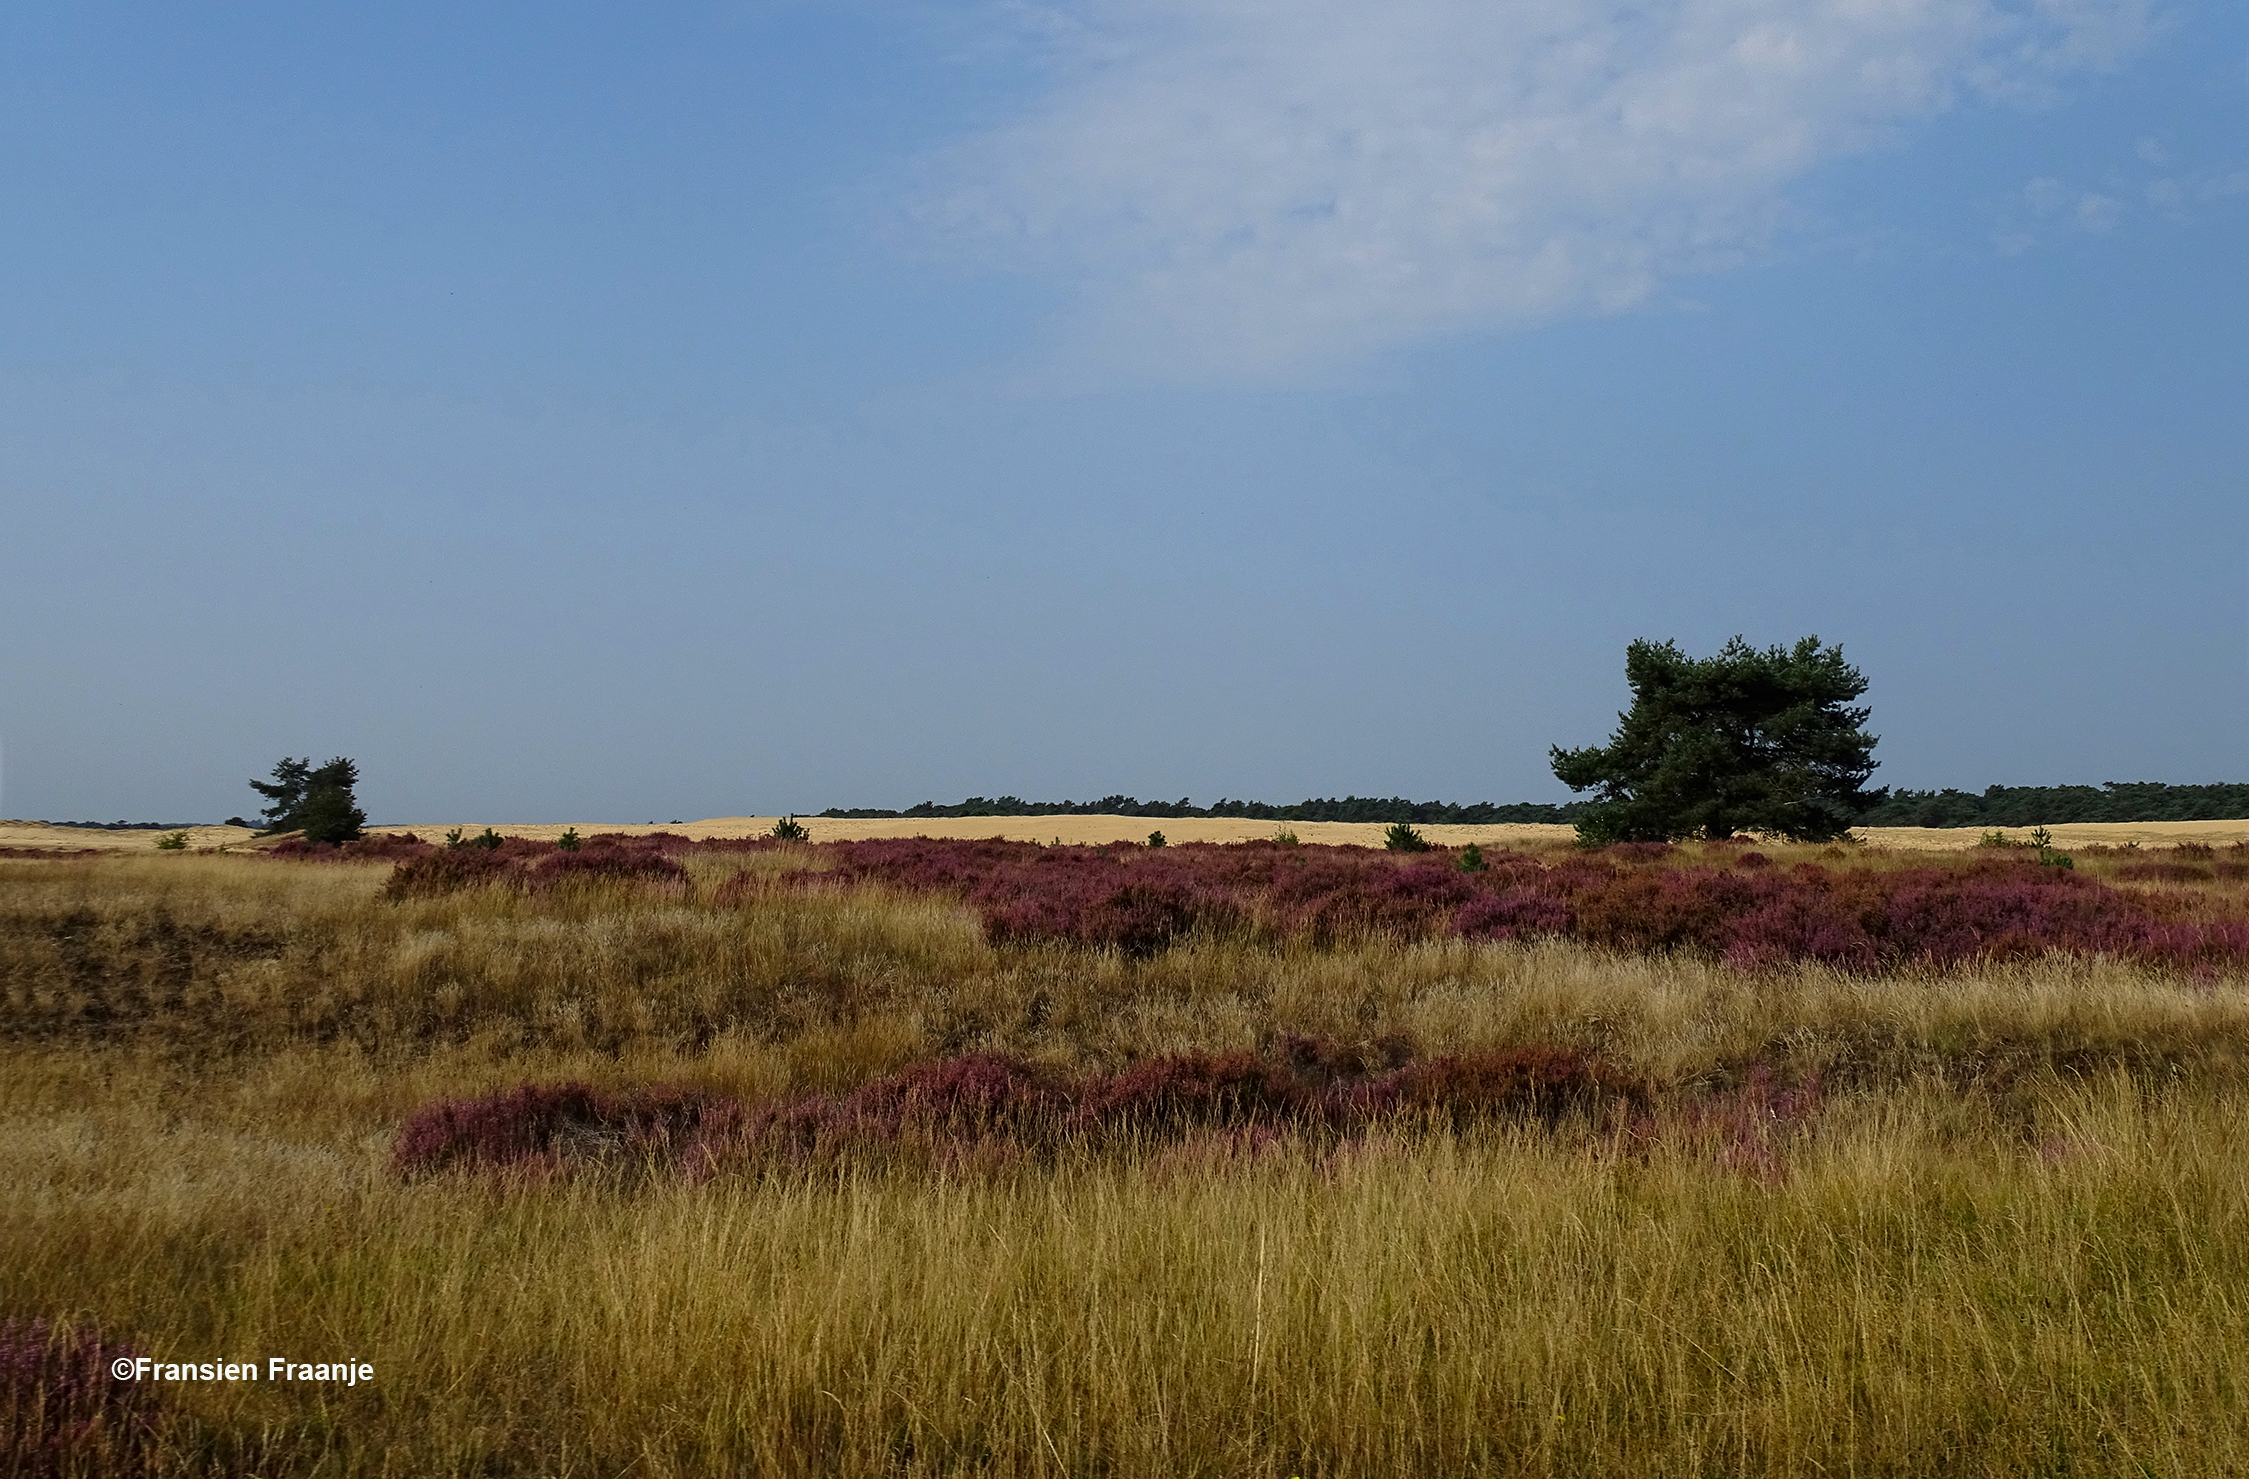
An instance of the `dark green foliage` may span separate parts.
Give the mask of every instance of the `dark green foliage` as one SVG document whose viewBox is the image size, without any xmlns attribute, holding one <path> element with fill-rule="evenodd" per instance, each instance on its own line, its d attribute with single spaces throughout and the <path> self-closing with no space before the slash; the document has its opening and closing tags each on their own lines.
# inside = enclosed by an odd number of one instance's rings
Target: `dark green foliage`
<svg viewBox="0 0 2249 1479">
<path fill-rule="evenodd" d="M 1150 833 L 1146 844 L 1152 848 L 1160 848 L 1167 845 L 1167 839 L 1161 830 L 1155 830 Z"/>
<path fill-rule="evenodd" d="M 1429 850 L 1429 843 L 1410 823 L 1402 820 L 1393 822 L 1386 831 L 1384 845 L 1386 850 L 1397 852 L 1421 852 Z"/>
<path fill-rule="evenodd" d="M 301 821 L 304 838 L 308 842 L 337 844 L 357 840 L 362 836 L 366 815 L 357 805 L 350 789 L 342 786 L 322 786 L 309 791 Z"/>
<path fill-rule="evenodd" d="M 307 783 L 311 768 L 309 758 L 297 759 L 285 757 L 273 767 L 271 782 L 249 781 L 250 786 L 266 798 L 269 804 L 260 811 L 266 822 L 263 831 L 268 834 L 296 830 L 300 825 Z"/>
<path fill-rule="evenodd" d="M 1590 845 L 1693 837 L 1725 838 L 1742 829 L 1777 833 L 1808 842 L 1841 837 L 1882 794 L 1866 792 L 1876 737 L 1862 729 L 1869 710 L 1849 705 L 1868 687 L 1865 678 L 1843 659 L 1840 647 L 1823 647 L 1815 637 L 1759 651 L 1736 636 L 1713 658 L 1689 659 L 1673 642 L 1634 641 L 1625 664 L 1634 702 L 1607 746 L 1551 751 L 1554 773 L 1574 790 L 1599 789 L 1600 799 L 1578 822 L 1580 840 Z"/>
<path fill-rule="evenodd" d="M 2045 827 L 2039 827 L 2032 832 L 2030 842 L 2037 851 L 2038 862 L 2042 866 L 2074 870 L 2074 859 L 2068 855 L 2060 852 L 2053 847 L 2051 834 Z"/>
<path fill-rule="evenodd" d="M 775 840 L 801 842 L 809 840 L 809 831 L 791 815 L 779 819 L 768 835 Z"/>
<path fill-rule="evenodd" d="M 265 835 L 302 830 L 309 841 L 335 843 L 358 839 L 367 818 L 357 806 L 354 793 L 358 776 L 355 761 L 338 756 L 315 770 L 308 759 L 283 758 L 273 769 L 271 782 L 250 781 L 250 785 L 270 802 L 262 811 Z"/>
<path fill-rule="evenodd" d="M 1485 871 L 1487 865 L 1480 847 L 1471 841 L 1463 850 L 1458 859 L 1458 866 L 1462 872 L 1472 873 Z"/>
<path fill-rule="evenodd" d="M 155 845 L 158 850 L 184 851 L 188 844 L 188 833 L 181 830 L 175 830 L 167 833 L 157 839 Z"/>
<path fill-rule="evenodd" d="M 557 840 L 557 847 L 564 851 L 578 851 L 581 846 L 581 839 L 574 827 L 566 830 Z"/>
<path fill-rule="evenodd" d="M 2177 785 L 2109 782 L 2101 786 L 2013 787 L 1993 785 L 1980 794 L 1951 789 L 1918 791 L 1898 788 L 1860 818 L 1861 826 L 2024 827 L 2069 823 L 2230 820 L 2249 816 L 2249 784 Z"/>
<path fill-rule="evenodd" d="M 1591 803 L 1462 804 L 1351 796 L 1339 799 L 1312 799 L 1285 806 L 1223 798 L 1207 807 L 1196 807 L 1185 797 L 1175 803 L 1143 802 L 1126 795 L 1110 795 L 1095 801 L 1030 802 L 1009 795 L 999 798 L 972 797 L 961 803 L 945 805 L 927 801 L 902 811 L 876 808 L 830 808 L 819 815 L 839 819 L 929 818 L 1068 815 L 1115 815 L 1167 819 L 1210 817 L 1297 822 L 1387 822 L 1402 819 L 1421 825 L 1484 825 L 1502 823 L 1563 823 L 1575 820 Z"/>
</svg>

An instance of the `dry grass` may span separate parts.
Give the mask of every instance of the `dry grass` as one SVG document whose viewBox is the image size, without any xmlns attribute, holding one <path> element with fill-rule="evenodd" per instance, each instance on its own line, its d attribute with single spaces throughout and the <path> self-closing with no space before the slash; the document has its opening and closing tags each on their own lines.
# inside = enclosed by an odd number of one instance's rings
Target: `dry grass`
<svg viewBox="0 0 2249 1479">
<path fill-rule="evenodd" d="M 2067 959 L 1915 979 L 1735 973 L 1692 961 L 1608 957 L 1571 946 L 1382 945 L 1277 951 L 1206 939 L 1142 963 L 1060 950 L 993 952 L 964 913 L 934 901 L 774 888 L 739 911 L 705 906 L 721 874 L 791 859 L 699 856 L 686 900 L 616 890 L 378 904 L 384 868 L 187 857 L 0 864 L 0 1311 L 96 1324 L 168 1359 L 362 1358 L 379 1376 L 358 1389 L 211 1384 L 168 1387 L 167 1462 L 191 1471 L 305 1473 L 1866 1474 L 2249 1473 L 2249 1192 L 2237 1168 L 2249 1011 L 2241 980 L 2196 983 Z M 1671 1124 L 1755 1062 L 1829 1086 L 1818 1115 L 1773 1129 L 1776 1158 L 1745 1168 L 1694 1134 L 1413 1130 L 1248 1156 L 1227 1141 L 954 1175 L 874 1165 L 843 1175 L 506 1187 L 464 1178 L 400 1184 L 383 1166 L 400 1119 L 428 1099 L 530 1080 L 697 1083 L 749 1098 L 858 1081 L 929 1054 L 996 1048 L 1064 1067 L 1110 1066 L 1158 1051 L 1252 1047 L 1282 1031 L 1345 1040 L 1400 1035 L 1429 1052 L 1551 1043 L 1587 1047 L 1657 1083 Z"/>
</svg>

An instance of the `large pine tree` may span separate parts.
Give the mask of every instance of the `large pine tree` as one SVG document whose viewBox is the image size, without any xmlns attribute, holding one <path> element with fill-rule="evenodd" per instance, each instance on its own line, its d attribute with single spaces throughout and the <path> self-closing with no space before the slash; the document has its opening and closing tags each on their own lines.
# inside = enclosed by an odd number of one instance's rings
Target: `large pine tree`
<svg viewBox="0 0 2249 1479">
<path fill-rule="evenodd" d="M 315 769 L 308 758 L 284 758 L 274 766 L 272 782 L 249 781 L 251 786 L 270 802 L 261 811 L 266 835 L 302 830 L 309 841 L 335 843 L 359 838 L 366 819 L 354 796 L 358 773 L 355 761 L 340 756 Z"/>
<path fill-rule="evenodd" d="M 1589 843 L 1727 837 L 1739 830 L 1776 833 L 1797 840 L 1836 839 L 1885 794 L 1863 789 L 1877 764 L 1870 756 L 1878 738 L 1863 729 L 1870 710 L 1851 705 L 1869 686 L 1836 646 L 1822 646 L 1816 637 L 1759 651 L 1737 636 L 1712 658 L 1690 659 L 1672 642 L 1634 641 L 1627 650 L 1626 673 L 1634 700 L 1607 746 L 1551 751 L 1554 774 L 1574 790 L 1598 789 L 1599 799 L 1577 822 L 1580 838 Z"/>
</svg>

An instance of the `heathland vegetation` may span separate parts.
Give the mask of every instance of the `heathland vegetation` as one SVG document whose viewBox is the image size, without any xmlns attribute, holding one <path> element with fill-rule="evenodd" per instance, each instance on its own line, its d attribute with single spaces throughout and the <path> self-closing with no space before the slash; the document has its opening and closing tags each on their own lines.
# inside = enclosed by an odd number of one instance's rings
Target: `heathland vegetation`
<svg viewBox="0 0 2249 1479">
<path fill-rule="evenodd" d="M 89 1462 L 105 1472 L 519 1474 L 2211 1474 L 2249 1465 L 2249 1197 L 2235 1152 L 2249 1072 L 2249 849 L 1980 850 L 1930 863 L 1854 848 L 1741 842 L 1415 853 L 1307 846 L 704 843 L 664 836 L 450 847 L 386 837 L 244 855 L 0 859 L 0 1317 L 0 1468 Z M 364 1361 L 375 1376 L 357 1385 L 103 1382 L 97 1363 L 125 1351 L 176 1361 Z"/>
</svg>

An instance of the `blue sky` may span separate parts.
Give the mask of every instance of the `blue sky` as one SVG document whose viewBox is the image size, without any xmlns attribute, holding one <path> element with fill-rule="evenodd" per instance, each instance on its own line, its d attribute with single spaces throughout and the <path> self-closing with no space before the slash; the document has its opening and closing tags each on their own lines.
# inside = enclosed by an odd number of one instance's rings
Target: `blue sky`
<svg viewBox="0 0 2249 1479">
<path fill-rule="evenodd" d="M 2249 778 L 2249 15 L 2238 6 L 2125 0 L 1486 0 L 1115 0 L 929 7 L 845 4 L 19 8 L 0 24 L 0 816 L 189 819 L 238 813 L 277 756 L 352 754 L 377 819 L 678 819 L 991 794 L 1561 799 L 1546 747 L 1597 741 L 1613 726 L 1629 639 L 1839 641 L 1870 678 L 1882 782 L 1910 786 Z"/>
</svg>

